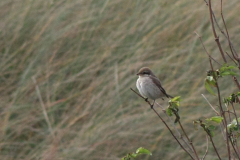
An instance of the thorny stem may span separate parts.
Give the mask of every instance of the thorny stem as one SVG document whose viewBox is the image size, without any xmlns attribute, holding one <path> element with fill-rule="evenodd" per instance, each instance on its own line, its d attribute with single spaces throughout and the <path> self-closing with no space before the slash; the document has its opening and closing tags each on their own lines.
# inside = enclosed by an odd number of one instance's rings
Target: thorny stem
<svg viewBox="0 0 240 160">
<path fill-rule="evenodd" d="M 194 159 L 190 153 L 184 148 L 177 138 L 173 133 L 172 131 L 167 124 L 162 118 L 159 114 L 154 108 L 149 101 L 142 96 L 134 90 L 131 88 L 130 88 L 132 91 L 142 98 L 149 104 L 151 108 L 157 115 L 167 128 L 170 132 L 171 134 L 178 143 L 180 146 L 191 158 L 191 159 L 195 160 Z"/>
<path fill-rule="evenodd" d="M 187 135 L 179 119 L 178 122 L 184 134 L 188 140 L 188 141 L 192 147 L 192 148 L 194 151 L 194 153 L 197 159 L 199 160 L 199 158 L 197 153 L 192 142 Z"/>
</svg>

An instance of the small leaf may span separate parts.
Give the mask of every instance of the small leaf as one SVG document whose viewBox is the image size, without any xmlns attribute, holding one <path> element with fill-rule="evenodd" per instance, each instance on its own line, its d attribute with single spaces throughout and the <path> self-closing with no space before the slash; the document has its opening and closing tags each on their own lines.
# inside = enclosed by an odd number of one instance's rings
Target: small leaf
<svg viewBox="0 0 240 160">
<path fill-rule="evenodd" d="M 193 122 L 195 130 L 198 130 L 198 127 L 199 121 L 195 120 Z"/>
<path fill-rule="evenodd" d="M 210 131 L 215 130 L 216 127 L 212 125 L 211 124 L 208 128 Z"/>
<path fill-rule="evenodd" d="M 215 134 L 214 131 L 210 130 L 210 133 L 211 137 L 214 137 Z"/>
<path fill-rule="evenodd" d="M 213 116 L 215 117 L 211 117 L 210 120 L 216 122 L 217 123 L 221 123 L 221 122 L 223 119 L 223 117 L 217 116 Z"/>
<path fill-rule="evenodd" d="M 139 154 L 143 154 L 152 155 L 152 153 L 148 150 L 142 147 L 141 147 L 137 149 L 136 153 L 139 155 Z"/>
<path fill-rule="evenodd" d="M 211 88 L 208 82 L 207 81 L 206 79 L 205 82 L 205 87 L 208 91 L 209 93 L 215 96 L 216 96 L 212 89 Z"/>
<path fill-rule="evenodd" d="M 234 66 L 227 66 L 227 64 L 224 64 L 220 69 L 220 76 L 234 75 L 232 76 L 238 75 L 236 73 L 231 70 L 237 68 Z"/>
<path fill-rule="evenodd" d="M 233 76 L 237 75 L 235 72 L 231 71 L 223 71 L 225 72 L 221 72 L 220 75 L 222 76 L 233 75 Z"/>
<path fill-rule="evenodd" d="M 216 87 L 216 82 L 214 78 L 212 77 L 214 76 L 207 76 L 206 80 L 208 83 L 210 85 L 214 87 Z"/>
<path fill-rule="evenodd" d="M 176 101 L 181 101 L 181 100 L 180 96 L 177 96 L 173 98 L 169 101 L 173 102 Z"/>
<path fill-rule="evenodd" d="M 168 108 L 167 107 L 166 112 L 169 116 L 172 116 L 173 114 L 172 110 Z"/>
<path fill-rule="evenodd" d="M 239 93 L 238 91 L 237 96 L 240 96 L 240 92 Z"/>
<path fill-rule="evenodd" d="M 128 155 L 134 158 L 135 158 L 139 155 L 135 153 L 130 153 L 132 154 Z"/>
</svg>

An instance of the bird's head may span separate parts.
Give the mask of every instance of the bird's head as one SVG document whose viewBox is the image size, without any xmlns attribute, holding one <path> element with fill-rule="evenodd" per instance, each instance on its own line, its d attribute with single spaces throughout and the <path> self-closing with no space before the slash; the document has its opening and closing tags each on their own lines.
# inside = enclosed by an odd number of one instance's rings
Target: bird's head
<svg viewBox="0 0 240 160">
<path fill-rule="evenodd" d="M 145 77 L 149 76 L 153 76 L 156 77 L 150 69 L 151 68 L 146 67 L 142 67 L 144 68 L 141 68 L 137 74 L 139 76 Z"/>
</svg>

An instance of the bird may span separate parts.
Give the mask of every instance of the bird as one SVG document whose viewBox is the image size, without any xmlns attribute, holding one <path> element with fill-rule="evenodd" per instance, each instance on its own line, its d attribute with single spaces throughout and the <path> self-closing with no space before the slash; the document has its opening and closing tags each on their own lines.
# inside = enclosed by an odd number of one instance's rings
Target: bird
<svg viewBox="0 0 240 160">
<path fill-rule="evenodd" d="M 138 72 L 137 74 L 139 77 L 136 82 L 136 86 L 141 95 L 145 98 L 145 101 L 148 101 L 148 99 L 152 99 L 153 101 L 153 105 L 152 103 L 151 108 L 153 108 L 154 104 L 156 99 L 161 98 L 163 99 L 165 97 L 169 98 L 173 98 L 171 95 L 167 94 L 165 90 L 162 86 L 160 81 L 154 74 L 151 70 L 150 68 L 146 67 L 142 67 Z"/>
</svg>

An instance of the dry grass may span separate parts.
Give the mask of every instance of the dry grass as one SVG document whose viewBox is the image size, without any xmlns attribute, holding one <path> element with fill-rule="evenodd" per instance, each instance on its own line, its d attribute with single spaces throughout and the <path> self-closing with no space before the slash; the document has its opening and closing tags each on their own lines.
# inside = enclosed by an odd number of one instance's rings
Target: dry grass
<svg viewBox="0 0 240 160">
<path fill-rule="evenodd" d="M 205 44 L 210 53 L 220 59 L 210 28 L 207 8 L 203 1 L 183 0 L 179 1 L 171 0 L 143 0 L 139 1 L 119 0 L 66 0 L 40 0 L 36 1 L 30 0 L 10 1 L 2 0 L 0 4 L 0 14 L 1 18 L 0 27 L 0 57 L 0 107 L 1 137 L 0 154 L 1 160 L 41 159 L 68 160 L 101 160 L 116 160 L 141 146 L 147 148 L 154 153 L 150 159 L 183 159 L 186 155 L 169 135 L 169 133 L 155 115 L 144 102 L 128 89 L 135 86 L 135 82 L 137 78 L 135 74 L 140 67 L 149 65 L 161 80 L 169 94 L 180 95 L 183 99 L 181 110 L 182 118 L 187 129 L 197 146 L 197 150 L 203 154 L 205 150 L 203 142 L 205 138 L 201 131 L 195 131 L 192 125 L 192 120 L 201 117 L 206 117 L 214 114 L 200 95 L 203 92 L 215 105 L 215 98 L 209 95 L 205 90 L 203 84 L 207 69 L 209 69 L 208 60 L 194 32 L 195 31 L 202 35 Z M 238 19 L 240 3 L 236 0 L 225 3 L 224 13 L 230 34 L 234 41 L 235 46 L 240 43 L 239 34 L 240 23 Z M 222 80 L 223 97 L 234 91 L 235 86 L 227 80 Z M 48 118 L 44 115 L 40 100 L 32 80 L 33 75 L 36 78 L 42 100 L 46 110 Z M 212 151 L 207 158 L 212 159 L 215 155 Z M 52 128 L 53 136 L 49 127 L 47 118 Z M 226 49 L 227 41 L 222 42 Z M 217 4 L 213 7 L 220 8 Z"/>
</svg>

